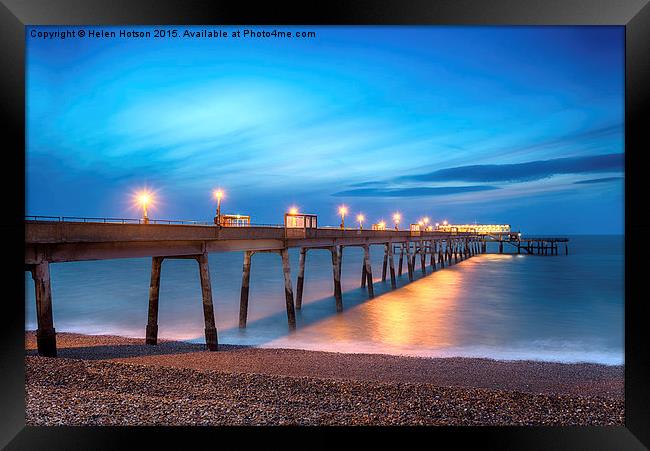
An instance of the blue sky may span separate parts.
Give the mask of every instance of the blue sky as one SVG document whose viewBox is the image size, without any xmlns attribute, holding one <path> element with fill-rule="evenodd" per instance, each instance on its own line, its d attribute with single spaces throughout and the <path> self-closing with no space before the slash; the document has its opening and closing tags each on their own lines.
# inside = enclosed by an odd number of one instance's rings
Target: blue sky
<svg viewBox="0 0 650 451">
<path fill-rule="evenodd" d="M 156 192 L 156 204 L 150 218 L 210 220 L 214 214 L 213 188 L 224 188 L 223 212 L 250 214 L 255 223 L 279 223 L 289 205 L 319 215 L 320 224 L 337 224 L 337 205 L 346 204 L 353 215 L 362 211 L 371 223 L 400 211 L 408 223 L 426 215 L 436 220 L 509 223 L 529 233 L 623 233 L 624 221 L 624 29 L 620 27 L 276 27 L 283 30 L 314 30 L 318 36 L 310 39 L 39 39 L 27 37 L 27 214 L 138 217 L 130 193 L 145 186 Z M 62 30 L 58 27 L 37 27 L 41 30 Z"/>
</svg>

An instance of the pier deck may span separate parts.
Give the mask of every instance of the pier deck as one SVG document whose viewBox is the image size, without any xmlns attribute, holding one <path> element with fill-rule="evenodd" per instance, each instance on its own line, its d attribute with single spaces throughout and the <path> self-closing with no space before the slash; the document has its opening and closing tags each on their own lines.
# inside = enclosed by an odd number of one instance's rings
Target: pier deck
<svg viewBox="0 0 650 451">
<path fill-rule="evenodd" d="M 335 303 L 337 313 L 343 310 L 341 282 L 343 248 L 355 246 L 363 248 L 364 254 L 361 271 L 361 286 L 367 289 L 369 299 L 374 297 L 373 279 L 370 258 L 370 246 L 382 245 L 384 255 L 381 281 L 386 281 L 389 272 L 392 289 L 396 288 L 396 277 L 402 274 L 403 262 L 405 258 L 409 281 L 413 281 L 416 256 L 419 255 L 423 275 L 487 251 L 487 241 L 498 241 L 501 254 L 505 243 L 515 246 L 520 254 L 522 249 L 529 254 L 557 255 L 558 242 L 568 242 L 567 238 L 521 238 L 513 242 L 505 235 L 488 236 L 470 232 L 370 230 L 331 228 L 287 228 L 280 226 L 221 227 L 193 222 L 188 223 L 176 222 L 140 224 L 131 220 L 104 220 L 80 218 L 71 221 L 60 218 L 53 220 L 25 219 L 25 269 L 31 272 L 35 285 L 37 320 L 37 342 L 39 355 L 56 356 L 56 337 L 53 320 L 49 264 L 62 262 L 151 257 L 152 263 L 146 344 L 157 344 L 158 331 L 157 318 L 161 269 L 164 259 L 177 258 L 194 259 L 198 262 L 204 315 L 206 344 L 209 350 L 217 350 L 218 343 L 214 317 L 208 255 L 214 252 L 243 251 L 244 257 L 240 303 L 239 327 L 246 328 L 251 260 L 254 253 L 267 252 L 277 253 L 281 257 L 284 280 L 288 327 L 293 330 L 296 326 L 295 309 L 301 309 L 307 251 L 321 249 L 331 251 Z M 294 300 L 288 249 L 300 248 L 300 257 L 297 282 L 297 296 Z M 398 254 L 398 270 L 395 271 L 394 258 Z"/>
</svg>

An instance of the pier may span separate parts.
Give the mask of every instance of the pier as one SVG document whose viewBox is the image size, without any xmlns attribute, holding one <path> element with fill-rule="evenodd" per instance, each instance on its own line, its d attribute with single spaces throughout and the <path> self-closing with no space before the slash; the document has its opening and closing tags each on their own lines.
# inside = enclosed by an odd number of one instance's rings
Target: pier
<svg viewBox="0 0 650 451">
<path fill-rule="evenodd" d="M 374 297 L 373 276 L 370 254 L 373 246 L 383 252 L 382 282 L 390 278 L 391 288 L 396 289 L 396 279 L 406 269 L 409 281 L 413 281 L 417 257 L 423 276 L 486 252 L 488 242 L 497 242 L 501 254 L 505 243 L 521 253 L 535 255 L 558 255 L 558 243 L 563 243 L 568 255 L 568 238 L 521 238 L 520 233 L 515 241 L 512 234 L 482 234 L 475 231 L 401 230 L 369 230 L 349 228 L 317 227 L 314 219 L 313 226 L 287 227 L 286 216 L 284 225 L 249 225 L 245 227 L 227 227 L 195 221 L 175 221 L 99 218 L 30 217 L 25 220 L 25 270 L 30 271 L 35 285 L 38 354 L 44 356 L 56 357 L 56 334 L 54 326 L 49 265 L 53 263 L 124 258 L 152 258 L 146 333 L 146 344 L 155 345 L 158 339 L 158 312 L 160 279 L 164 260 L 178 258 L 196 260 L 199 269 L 207 348 L 212 351 L 218 350 L 218 342 L 208 260 L 208 253 L 238 251 L 244 253 L 240 299 L 239 327 L 246 328 L 251 266 L 257 253 L 276 253 L 282 262 L 288 328 L 296 328 L 295 309 L 301 309 L 306 266 L 309 252 L 324 251 L 331 253 L 334 307 L 340 313 L 344 306 L 341 284 L 342 261 L 345 247 L 362 247 L 363 259 L 360 263 L 360 286 L 365 288 L 369 299 Z M 299 259 L 296 292 L 294 296 L 289 257 L 289 248 L 299 248 Z M 394 264 L 398 257 L 397 272 Z"/>
</svg>

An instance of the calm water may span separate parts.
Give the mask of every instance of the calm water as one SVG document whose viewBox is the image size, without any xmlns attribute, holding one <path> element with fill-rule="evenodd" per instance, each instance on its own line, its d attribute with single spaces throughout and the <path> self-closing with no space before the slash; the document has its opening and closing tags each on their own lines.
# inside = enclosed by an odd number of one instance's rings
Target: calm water
<svg viewBox="0 0 650 451">
<path fill-rule="evenodd" d="M 221 343 L 349 352 L 389 353 L 422 356 L 473 356 L 503 359 L 529 359 L 573 362 L 582 361 L 621 365 L 624 360 L 624 238 L 620 236 L 571 236 L 569 256 L 481 255 L 422 278 L 417 260 L 416 282 L 409 284 L 405 269 L 396 291 L 390 291 L 390 282 L 380 282 L 383 247 L 371 247 L 376 297 L 371 301 L 360 287 L 361 248 L 344 249 L 342 281 L 344 312 L 335 313 L 330 253 L 323 250 L 310 251 L 307 255 L 303 307 L 297 314 L 297 331 L 288 332 L 280 256 L 272 254 L 255 254 L 252 261 L 248 328 L 242 331 L 237 326 L 243 254 L 239 253 L 210 254 L 210 265 L 217 326 Z M 54 322 L 58 331 L 143 337 L 147 320 L 150 259 L 125 259 L 120 260 L 55 264 L 51 266 Z M 203 341 L 203 322 L 198 265 L 191 260 L 168 260 L 163 263 L 160 294 L 159 337 Z M 33 282 L 26 272 L 26 329 L 36 329 Z M 295 294 L 298 252 L 292 249 L 291 260 Z"/>
</svg>

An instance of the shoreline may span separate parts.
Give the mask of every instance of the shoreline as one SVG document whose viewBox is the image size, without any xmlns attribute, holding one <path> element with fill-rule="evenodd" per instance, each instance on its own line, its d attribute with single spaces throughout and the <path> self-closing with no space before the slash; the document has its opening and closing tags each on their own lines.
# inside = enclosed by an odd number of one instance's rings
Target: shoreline
<svg viewBox="0 0 650 451">
<path fill-rule="evenodd" d="M 34 332 L 26 332 L 26 383 L 27 403 L 26 420 L 28 425 L 77 424 L 162 424 L 175 425 L 208 424 L 468 424 L 607 425 L 624 423 L 624 367 L 587 363 L 580 364 L 530 361 L 501 361 L 478 358 L 433 358 L 396 356 L 384 354 L 356 354 L 220 345 L 220 351 L 208 352 L 202 344 L 161 340 L 157 346 L 145 346 L 142 339 L 102 335 L 58 334 L 59 357 L 55 359 L 36 356 Z"/>
</svg>

